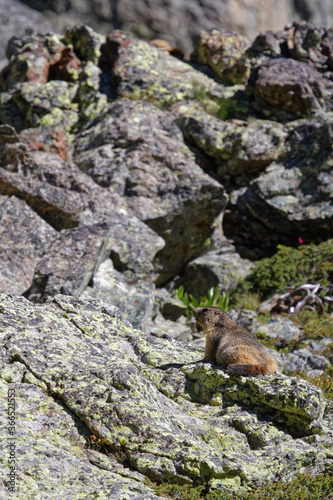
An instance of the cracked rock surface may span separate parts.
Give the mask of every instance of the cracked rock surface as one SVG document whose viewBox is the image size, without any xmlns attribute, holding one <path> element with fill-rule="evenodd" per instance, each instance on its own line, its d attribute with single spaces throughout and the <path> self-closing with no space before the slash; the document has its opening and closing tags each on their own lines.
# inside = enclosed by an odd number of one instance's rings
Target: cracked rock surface
<svg viewBox="0 0 333 500">
<path fill-rule="evenodd" d="M 121 321 L 118 309 L 98 299 L 82 300 L 58 294 L 44 304 L 34 305 L 21 296 L 6 293 L 0 295 L 1 369 L 1 387 L 5 394 L 9 386 L 16 389 L 18 474 L 21 485 L 18 498 L 27 498 L 25 491 L 36 491 L 59 495 L 59 479 L 63 490 L 63 498 L 79 498 L 83 487 L 90 498 L 157 498 L 142 481 L 143 475 L 155 481 L 205 484 L 218 488 L 241 491 L 266 480 L 275 481 L 279 476 L 290 477 L 296 472 L 318 471 L 332 463 L 332 432 L 329 407 L 322 391 L 305 381 L 276 374 L 260 378 L 231 378 L 223 368 L 202 360 L 204 351 L 185 344 L 144 334 Z M 93 434 L 103 446 L 99 451 L 85 448 L 86 437 Z M 113 455 L 117 461 L 101 452 L 105 451 Z"/>
</svg>

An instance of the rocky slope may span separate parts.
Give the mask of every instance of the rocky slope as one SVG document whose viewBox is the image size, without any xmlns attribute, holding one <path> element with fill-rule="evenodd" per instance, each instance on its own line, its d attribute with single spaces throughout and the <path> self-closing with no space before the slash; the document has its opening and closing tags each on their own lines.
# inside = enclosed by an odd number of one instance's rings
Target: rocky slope
<svg viewBox="0 0 333 500">
<path fill-rule="evenodd" d="M 295 471 L 319 472 L 331 465 L 330 407 L 319 389 L 307 383 L 280 375 L 258 379 L 230 379 L 221 368 L 202 362 L 202 350 L 175 342 L 171 338 L 191 339 L 191 330 L 182 317 L 185 308 L 170 295 L 182 283 L 190 293 L 201 296 L 212 286 L 229 291 L 251 271 L 252 260 L 273 253 L 277 245 L 326 240 L 332 233 L 333 31 L 297 22 L 283 31 L 262 33 L 251 43 L 243 36 L 222 29 L 202 33 L 190 61 L 182 61 L 152 45 L 116 29 L 104 38 L 85 25 L 67 29 L 65 36 L 51 34 L 12 38 L 7 48 L 9 62 L 0 75 L 0 247 L 2 367 L 2 390 L 14 382 L 18 397 L 18 445 L 27 459 L 18 464 L 22 491 L 46 489 L 60 496 L 55 483 L 59 470 L 52 461 L 56 452 L 73 476 L 61 476 L 64 486 L 75 482 L 74 498 L 78 498 L 86 487 L 93 498 L 156 498 L 142 480 L 189 482 L 241 491 L 265 480 L 291 476 Z M 295 359 L 280 359 L 282 368 L 308 360 L 311 369 L 322 371 L 327 365 L 314 348 Z M 50 457 L 49 469 L 54 471 L 47 482 L 39 454 Z M 276 325 L 277 338 L 285 328 L 287 341 L 294 338 L 289 325 Z M 25 444 L 41 433 L 40 447 Z M 55 436 L 48 427 L 52 414 L 56 423 Z M 31 427 L 22 424 L 31 414 L 35 420 Z M 88 438 L 90 450 L 85 451 L 83 435 Z M 87 487 L 78 480 L 86 476 Z"/>
</svg>

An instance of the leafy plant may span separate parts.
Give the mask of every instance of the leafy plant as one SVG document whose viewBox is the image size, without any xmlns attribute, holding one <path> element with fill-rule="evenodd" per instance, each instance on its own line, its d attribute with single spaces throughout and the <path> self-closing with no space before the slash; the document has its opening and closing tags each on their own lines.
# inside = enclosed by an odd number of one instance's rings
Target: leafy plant
<svg viewBox="0 0 333 500">
<path fill-rule="evenodd" d="M 211 306 L 219 307 L 225 311 L 229 311 L 231 309 L 230 302 L 230 296 L 228 292 L 224 292 L 221 294 L 217 286 L 212 288 L 208 290 L 208 295 L 204 297 L 202 296 L 199 300 L 192 295 L 184 291 L 184 287 L 180 286 L 176 293 L 177 298 L 181 300 L 187 308 L 187 315 L 191 318 L 193 311 L 196 307 Z"/>
<path fill-rule="evenodd" d="M 263 259 L 257 262 L 255 267 L 250 274 L 239 286 L 235 292 L 235 297 L 245 295 L 251 293 L 258 293 L 261 300 L 267 298 L 275 293 L 284 293 L 291 286 L 298 286 L 307 283 L 320 283 L 323 287 L 327 287 L 331 286 L 333 279 L 333 241 L 332 239 L 317 245 L 302 245 L 296 248 L 279 245 L 277 253 L 271 257 Z"/>
</svg>

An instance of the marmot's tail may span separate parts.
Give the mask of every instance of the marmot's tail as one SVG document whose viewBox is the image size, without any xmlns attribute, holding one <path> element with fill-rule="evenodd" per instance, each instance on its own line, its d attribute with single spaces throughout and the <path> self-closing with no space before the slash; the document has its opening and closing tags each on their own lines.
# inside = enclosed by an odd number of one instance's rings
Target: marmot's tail
<svg viewBox="0 0 333 500">
<path fill-rule="evenodd" d="M 229 375 L 248 376 L 255 376 L 264 375 L 268 373 L 268 371 L 265 365 L 242 364 L 238 363 L 236 364 L 231 364 L 227 367 Z"/>
</svg>

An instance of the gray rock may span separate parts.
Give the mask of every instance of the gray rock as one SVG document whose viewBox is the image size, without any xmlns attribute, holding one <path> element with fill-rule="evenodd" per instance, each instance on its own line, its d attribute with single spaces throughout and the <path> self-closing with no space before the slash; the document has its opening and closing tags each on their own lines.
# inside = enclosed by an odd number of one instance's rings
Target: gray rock
<svg viewBox="0 0 333 500">
<path fill-rule="evenodd" d="M 269 320 L 268 324 L 260 326 L 257 331 L 270 338 L 274 339 L 274 343 L 276 347 L 284 347 L 289 345 L 294 342 L 300 339 L 301 333 L 300 329 L 290 320 L 282 318 L 277 319 L 273 318 Z"/>
<path fill-rule="evenodd" d="M 51 250 L 38 263 L 29 295 L 30 300 L 35 301 L 44 301 L 48 296 L 62 293 L 78 297 L 82 294 L 100 265 L 105 261 L 110 254 L 111 250 L 112 236 L 106 227 L 102 225 L 94 225 L 92 226 L 82 226 L 74 229 L 62 230 L 59 235 L 52 241 Z"/>
<path fill-rule="evenodd" d="M 304 356 L 297 355 L 297 351 L 296 351 L 292 353 L 283 353 L 282 356 L 284 373 L 288 374 L 298 372 L 302 372 L 306 369 L 307 365 L 307 357 L 302 357 Z"/>
<path fill-rule="evenodd" d="M 196 99 L 203 95 L 209 101 L 211 106 L 217 105 L 219 100 L 224 100 L 234 94 L 235 90 L 224 86 L 191 65 L 176 58 L 150 44 L 132 37 L 125 32 L 118 30 L 114 30 L 107 36 L 105 50 L 105 71 L 111 75 L 117 85 L 117 95 L 122 98 L 149 101 L 161 107 L 169 108 L 174 104 L 189 99 Z"/>
<path fill-rule="evenodd" d="M 176 298 L 172 297 L 170 298 L 166 298 L 162 303 L 160 307 L 161 312 L 163 316 L 165 319 L 169 319 L 173 321 L 177 321 L 180 317 L 186 314 L 187 308 L 182 301 Z"/>
<path fill-rule="evenodd" d="M 185 342 L 192 340 L 192 333 L 191 329 L 187 323 L 185 318 L 181 321 L 176 322 L 164 318 L 161 314 L 157 314 L 154 318 L 151 328 L 150 333 L 155 336 L 164 338 L 173 339 L 180 341 Z"/>
<path fill-rule="evenodd" d="M 109 236 L 112 240 L 107 258 L 111 254 L 116 266 L 131 275 L 135 275 L 136 279 L 147 278 L 151 279 L 155 272 L 153 262 L 157 252 L 163 248 L 165 242 L 146 225 L 131 213 L 124 200 L 112 190 L 103 188 L 97 185 L 73 163 L 63 161 L 58 155 L 44 152 L 27 152 L 24 144 L 17 143 L 5 146 L 2 152 L 4 168 L 0 168 L 0 193 L 9 196 L 14 195 L 25 200 L 28 205 L 52 226 L 57 230 L 73 228 L 77 226 L 92 226 L 96 224 L 104 224 L 105 229 L 109 229 Z M 48 272 L 52 272 L 48 262 Z"/>
<path fill-rule="evenodd" d="M 319 354 L 328 347 L 332 345 L 333 343 L 332 339 L 330 338 L 320 338 L 322 339 L 311 340 L 310 345 L 311 349 L 316 353 Z"/>
<path fill-rule="evenodd" d="M 16 409 L 15 444 L 16 458 L 16 485 L 15 497 L 19 500 L 40 496 L 54 500 L 60 496 L 66 500 L 77 499 L 81 496 L 103 499 L 108 498 L 123 500 L 130 498 L 138 500 L 150 499 L 159 500 L 152 490 L 144 484 L 144 476 L 125 469 L 112 457 L 105 456 L 103 448 L 97 445 L 95 450 L 86 448 L 87 441 L 91 447 L 96 445 L 89 439 L 92 433 L 82 421 L 62 403 L 47 395 L 46 391 L 28 381 L 16 380 L 13 384 L 13 378 L 8 383 L 2 371 L 0 378 L 1 412 L 6 413 L 7 407 L 4 403 L 8 396 L 8 389 L 15 390 Z M 6 483 L 7 464 L 2 464 L 0 494 L 4 498 L 10 494 Z M 6 439 L 1 446 L 3 459 L 7 458 Z M 23 367 L 22 363 L 15 364 Z M 14 369 L 8 366 L 14 373 Z"/>
<path fill-rule="evenodd" d="M 300 117 L 304 117 L 317 112 L 331 111 L 333 108 L 333 85 L 331 81 L 316 70 L 311 66 L 303 62 L 285 58 L 276 58 L 266 60 L 252 71 L 247 87 L 248 94 L 252 97 L 255 108 L 258 112 L 266 118 L 272 118 L 281 121 L 286 121 L 295 119 Z"/>
<path fill-rule="evenodd" d="M 102 263 L 94 274 L 92 282 L 92 287 L 88 287 L 82 294 L 82 298 L 99 298 L 115 306 L 121 310 L 121 318 L 131 323 L 133 327 L 141 330 L 146 333 L 150 333 L 151 329 L 152 311 L 153 307 L 155 287 L 153 283 L 144 282 L 143 280 L 135 281 L 128 279 L 121 273 L 115 270 L 111 260 L 107 259 Z"/>
<path fill-rule="evenodd" d="M 148 488 L 142 485 L 140 473 L 156 481 L 187 482 L 197 481 L 202 484 L 202 467 L 206 468 L 205 481 L 214 489 L 226 488 L 230 491 L 245 492 L 244 488 L 279 479 L 282 475 L 290 480 L 296 471 L 309 472 L 324 468 L 331 463 L 332 434 L 331 419 L 325 416 L 326 401 L 321 390 L 305 381 L 280 375 L 253 378 L 229 377 L 224 369 L 209 362 L 202 363 L 203 351 L 185 344 L 145 335 L 119 320 L 117 309 L 99 300 L 85 301 L 58 294 L 43 305 L 34 305 L 22 297 L 11 294 L 0 294 L 0 335 L 5 355 L 2 362 L 2 385 L 7 391 L 7 380 L 14 380 L 18 403 L 17 412 L 17 454 L 27 458 L 17 464 L 22 473 L 22 492 L 26 489 L 27 471 L 34 470 L 34 482 L 31 487 L 39 491 L 61 492 L 63 487 L 73 492 L 74 485 L 80 495 L 84 483 L 85 493 L 97 490 L 123 500 L 122 488 L 131 489 L 135 479 L 137 492 L 129 498 L 154 498 Z M 77 430 L 87 436 L 94 434 L 96 445 L 107 452 L 107 456 L 84 450 L 84 440 Z M 115 462 L 115 455 L 131 468 L 125 470 Z M 319 433 L 323 439 L 309 442 L 308 437 Z M 25 424 L 26 414 L 30 419 L 30 425 Z M 52 466 L 55 454 L 57 467 Z M 289 454 L 291 447 L 296 455 Z"/>
<path fill-rule="evenodd" d="M 5 57 L 6 51 L 6 46 L 9 39 L 14 36 L 18 38 L 24 36 L 30 35 L 35 32 L 49 32 L 55 30 L 55 26 L 40 13 L 17 0 L 1 0 L 0 5 L 0 11 L 3 13 L 0 24 L 1 41 L 0 50 L 0 69 L 5 65 L 7 61 Z"/>
<path fill-rule="evenodd" d="M 167 40 L 172 45 L 179 45 L 187 55 L 192 51 L 193 43 L 203 30 L 208 30 L 215 26 L 222 26 L 227 29 L 243 33 L 250 39 L 254 39 L 258 32 L 267 29 L 279 29 L 293 20 L 303 19 L 321 26 L 330 26 L 332 22 L 332 14 L 329 2 L 325 0 L 302 0 L 297 2 L 290 0 L 280 0 L 278 10 L 273 0 L 256 0 L 255 9 L 252 1 L 224 0 L 194 1 L 190 3 L 185 0 L 179 0 L 175 2 L 167 2 L 160 0 L 115 0 L 109 1 L 101 0 L 98 11 L 88 0 L 81 0 L 79 4 L 74 3 L 52 2 L 38 4 L 33 0 L 24 0 L 27 4 L 36 8 L 53 21 L 59 30 L 64 30 L 69 26 L 79 23 L 85 23 L 90 25 L 99 32 L 107 34 L 111 27 L 122 29 L 141 38 L 153 39 L 160 38 Z"/>
<path fill-rule="evenodd" d="M 258 258 L 266 254 L 256 249 L 269 249 L 273 252 L 278 244 L 297 245 L 300 236 L 305 243 L 329 237 L 333 210 L 330 202 L 332 169 L 331 161 L 326 161 L 330 145 L 329 137 L 333 119 L 328 115 L 324 118 L 316 118 L 291 122 L 286 128 L 288 134 L 281 162 L 274 162 L 259 176 L 246 187 L 233 191 L 230 196 L 229 213 L 224 219 L 224 227 L 225 235 L 233 240 L 237 249 L 243 257 Z M 316 177 L 316 183 L 311 181 Z"/>
<path fill-rule="evenodd" d="M 196 164 L 193 156 L 183 142 L 181 134 L 172 119 L 149 103 L 119 100 L 112 106 L 110 111 L 91 127 L 78 136 L 76 147 L 76 159 L 78 165 L 104 186 L 111 186 L 126 200 L 128 205 L 138 217 L 165 240 L 166 244 L 156 257 L 155 266 L 160 272 L 160 277 L 156 280 L 156 284 L 162 284 L 178 273 L 189 260 L 199 255 L 206 248 L 208 239 L 214 229 L 215 220 L 226 205 L 226 195 L 223 187 L 204 173 Z"/>
<path fill-rule="evenodd" d="M 207 32 L 203 30 L 195 46 L 195 50 L 191 55 L 191 60 L 199 63 L 208 65 L 221 79 L 233 83 L 242 83 L 246 81 L 250 72 L 250 63 L 245 56 L 245 51 L 249 48 L 250 44 L 246 37 L 228 30 L 215 28 Z"/>
<path fill-rule="evenodd" d="M 221 292 L 228 292 L 234 289 L 238 283 L 249 275 L 253 265 L 249 260 L 243 259 L 236 253 L 226 253 L 212 250 L 197 258 L 188 263 L 185 268 L 181 278 L 181 282 L 184 286 L 187 292 L 188 292 L 198 299 L 202 296 L 206 296 L 209 290 L 217 286 Z"/>
<path fill-rule="evenodd" d="M 300 349 L 295 349 L 292 353 L 282 354 L 283 361 L 284 365 L 284 370 L 286 374 L 299 371 L 303 371 L 310 376 L 321 375 L 324 371 L 330 364 L 329 360 L 325 356 L 313 354 L 309 349 L 304 348 Z"/>
<path fill-rule="evenodd" d="M 313 369 L 320 370 L 325 370 L 329 365 L 330 367 L 330 363 L 328 360 L 325 356 L 319 355 L 311 354 L 308 359 L 308 362 Z"/>
<path fill-rule="evenodd" d="M 18 199 L 14 196 L 10 197 L 0 196 L 0 285 L 1 291 L 10 291 L 18 293 L 23 293 L 27 291 L 32 283 L 35 267 L 39 259 L 49 250 L 51 242 L 56 236 L 57 232 L 37 215 L 24 201 Z"/>
<path fill-rule="evenodd" d="M 255 312 L 251 310 L 243 309 L 231 309 L 228 313 L 228 314 L 232 320 L 233 321 L 237 324 L 249 331 L 254 332 L 257 328 L 257 319 L 256 321 L 257 316 Z"/>
<path fill-rule="evenodd" d="M 242 182 L 254 172 L 262 170 L 271 162 L 277 159 L 284 148 L 284 144 L 287 134 L 282 125 L 270 121 L 256 120 L 250 123 L 242 122 L 225 121 L 205 113 L 203 106 L 193 102 L 189 101 L 174 106 L 172 110 L 177 122 L 188 141 L 214 160 L 210 168 L 209 174 L 223 182 L 230 182 L 230 179 L 239 178 L 238 182 Z M 232 96 L 229 101 L 233 101 Z"/>
</svg>

